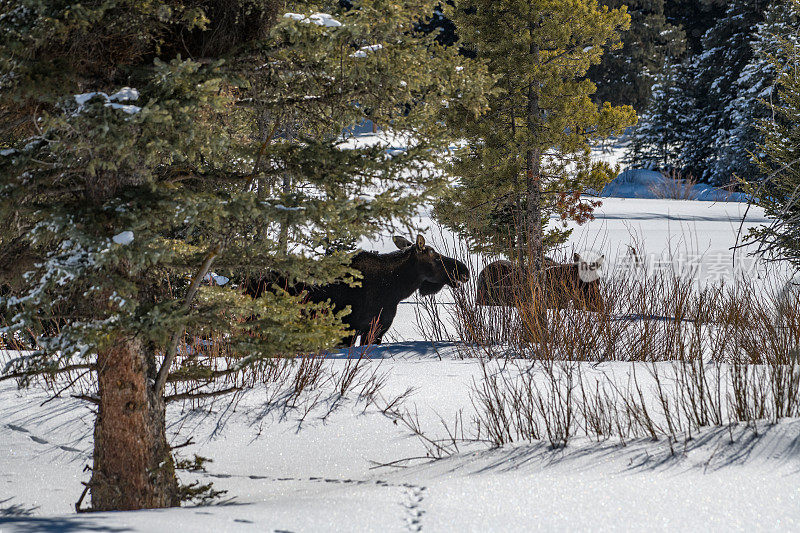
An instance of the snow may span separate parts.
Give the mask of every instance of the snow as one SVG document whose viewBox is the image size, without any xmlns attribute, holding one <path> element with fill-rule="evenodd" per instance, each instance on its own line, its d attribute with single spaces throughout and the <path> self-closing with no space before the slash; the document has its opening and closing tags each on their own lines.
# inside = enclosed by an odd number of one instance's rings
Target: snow
<svg viewBox="0 0 800 533">
<path fill-rule="evenodd" d="M 640 198 L 653 199 L 663 195 L 669 188 L 669 179 L 660 172 L 642 169 L 630 169 L 623 172 L 616 178 L 605 186 L 601 192 L 601 196 L 606 197 L 629 198 Z M 747 196 L 742 193 L 725 191 L 706 184 L 695 184 L 686 191 L 693 200 L 719 202 L 747 202 Z"/>
<path fill-rule="evenodd" d="M 111 101 L 127 101 L 136 100 L 140 97 L 138 90 L 134 88 L 128 87 L 124 87 L 107 98 Z"/>
<path fill-rule="evenodd" d="M 8 156 L 13 154 L 17 151 L 14 149 L 2 149 L 4 150 L 0 150 L 0 156 Z"/>
<path fill-rule="evenodd" d="M 139 93 L 137 89 L 129 87 L 124 87 L 110 96 L 104 92 L 91 92 L 74 95 L 74 101 L 78 104 L 77 115 L 82 112 L 86 103 L 96 96 L 102 97 L 105 101 L 104 107 L 108 107 L 119 110 L 131 115 L 140 112 L 142 108 L 131 104 L 122 104 L 118 102 L 121 102 L 139 99 Z"/>
<path fill-rule="evenodd" d="M 127 104 L 112 103 L 108 103 L 105 107 L 110 107 L 113 109 L 118 109 L 128 114 L 135 114 L 141 111 L 141 107 L 133 105 Z"/>
<path fill-rule="evenodd" d="M 117 244 L 124 246 L 130 244 L 134 239 L 134 234 L 132 231 L 126 230 L 112 237 L 112 241 Z"/>
<path fill-rule="evenodd" d="M 6 382 L 0 386 L 1 443 L 0 482 L 7 487 L 0 504 L 0 525 L 4 532 L 66 530 L 193 531 L 511 531 L 521 527 L 548 530 L 792 530 L 800 526 L 800 461 L 794 449 L 800 436 L 800 421 L 791 421 L 759 428 L 759 439 L 747 438 L 747 429 L 733 429 L 741 437 L 729 445 L 728 430 L 705 430 L 672 455 L 667 442 L 638 439 L 622 444 L 578 439 L 564 450 L 555 451 L 543 443 L 509 445 L 500 449 L 468 445 L 460 454 L 434 462 L 409 461 L 406 468 L 376 468 L 377 464 L 424 455 L 420 443 L 374 407 L 349 405 L 323 421 L 312 417 L 298 431 L 298 413 L 264 412 L 265 389 L 258 387 L 244 395 L 232 412 L 212 402 L 204 410 L 171 406 L 167 414 L 172 442 L 184 442 L 189 435 L 198 443 L 185 451 L 214 458 L 205 474 L 181 474 L 183 481 L 213 482 L 216 489 L 229 490 L 222 500 L 230 505 L 163 510 L 76 515 L 72 507 L 89 475 L 81 469 L 90 462 L 92 414 L 76 400 L 65 397 L 40 406 L 47 396 L 38 390 L 19 391 Z M 463 408 L 465 421 L 472 411 L 468 392 L 473 379 L 480 380 L 480 367 L 475 361 L 455 359 L 447 347 L 441 347 L 441 361 L 427 344 L 410 344 L 390 358 L 371 360 L 390 376 L 387 397 L 415 386 L 412 402 L 418 406 L 422 426 L 435 431 L 439 415 L 449 421 Z M 628 365 L 604 363 L 595 371 L 618 375 L 622 384 L 628 374 Z M 341 368 L 345 360 L 331 360 L 328 365 Z"/>
<path fill-rule="evenodd" d="M 340 22 L 332 17 L 330 14 L 322 13 L 316 13 L 307 17 L 301 13 L 284 13 L 284 17 L 305 23 L 313 23 L 320 26 L 327 27 L 339 27 L 343 25 Z"/>
<path fill-rule="evenodd" d="M 205 280 L 209 282 L 219 286 L 223 286 L 231 280 L 229 278 L 221 275 L 219 275 L 214 272 L 211 272 L 206 275 Z"/>
<path fill-rule="evenodd" d="M 99 95 L 104 97 L 108 100 L 108 96 L 106 93 L 98 92 L 90 92 L 86 93 L 74 95 L 74 99 L 79 106 L 82 106 L 94 97 Z"/>
<path fill-rule="evenodd" d="M 350 53 L 350 57 L 354 57 L 361 58 L 366 57 L 368 52 L 376 51 L 381 49 L 384 47 L 380 44 L 375 45 L 363 46 L 357 51 L 351 54 Z"/>
<path fill-rule="evenodd" d="M 273 207 L 278 210 L 283 211 L 293 212 L 300 211 L 304 210 L 304 207 L 301 206 L 291 207 L 284 206 L 283 204 L 275 204 Z"/>
</svg>

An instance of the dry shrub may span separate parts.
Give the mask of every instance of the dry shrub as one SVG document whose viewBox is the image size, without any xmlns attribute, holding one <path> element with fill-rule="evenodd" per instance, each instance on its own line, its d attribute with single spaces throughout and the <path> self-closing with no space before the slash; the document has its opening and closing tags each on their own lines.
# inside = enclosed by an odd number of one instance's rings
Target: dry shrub
<svg viewBox="0 0 800 533">
<path fill-rule="evenodd" d="M 661 183 L 651 185 L 650 190 L 657 198 L 664 199 L 691 200 L 696 200 L 697 196 L 693 188 L 698 184 L 698 180 L 691 174 L 685 177 L 679 171 L 673 170 L 669 172 L 661 172 L 664 178 Z"/>
<path fill-rule="evenodd" d="M 372 360 L 370 355 L 375 346 L 371 343 L 347 349 L 331 358 L 327 353 L 280 354 L 243 365 L 241 356 L 235 355 L 229 344 L 229 336 L 221 331 L 197 335 L 187 332 L 178 347 L 178 353 L 172 364 L 165 389 L 165 402 L 179 404 L 183 410 L 205 409 L 211 411 L 221 402 L 226 406 L 235 406 L 243 393 L 258 388 L 265 392 L 262 414 L 278 412 L 283 419 L 291 415 L 301 425 L 311 413 L 325 419 L 347 402 L 359 404 L 365 409 L 379 401 L 391 404 L 400 403 L 397 398 L 384 399 L 382 393 L 387 377 L 383 371 L 379 360 Z M 36 380 L 56 397 L 68 392 L 71 396 L 97 403 L 96 384 L 90 373 L 94 371 L 94 364 L 87 363 L 53 370 L 32 376 L 21 376 L 17 379 Z M 39 349 L 34 338 L 28 349 Z M 373 340 L 377 323 L 371 333 Z"/>
<path fill-rule="evenodd" d="M 677 264 L 668 261 L 658 270 L 637 261 L 624 268 L 618 268 L 601 279 L 600 290 L 604 304 L 599 310 L 586 311 L 578 298 L 559 309 L 545 308 L 546 295 L 565 291 L 564 286 L 547 286 L 534 274 L 523 275 L 513 283 L 513 306 L 484 306 L 477 303 L 477 276 L 453 292 L 454 302 L 445 306 L 427 298 L 417 308 L 417 328 L 431 340 L 458 340 L 462 357 L 513 357 L 537 360 L 606 361 L 657 361 L 703 359 L 715 361 L 751 363 L 784 362 L 796 358 L 800 339 L 800 306 L 791 299 L 778 275 L 769 275 L 764 279 L 739 276 L 731 282 L 701 285 L 697 281 L 697 269 L 678 270 Z M 463 250 L 452 250 L 452 255 L 467 263 L 470 259 Z M 634 249 L 634 257 L 645 257 L 643 251 Z M 446 321 L 454 324 L 450 331 L 442 326 Z M 484 267 L 493 260 L 486 259 L 480 267 Z"/>
<path fill-rule="evenodd" d="M 700 286 L 693 271 L 679 272 L 674 269 L 651 271 L 638 260 L 631 269 L 614 271 L 601 282 L 605 308 L 591 313 L 573 304 L 563 309 L 544 309 L 535 296 L 544 290 L 533 277 L 520 281 L 514 307 L 477 306 L 475 277 L 463 290 L 456 291 L 451 320 L 462 343 L 461 356 L 476 358 L 482 369 L 482 378 L 474 383 L 472 395 L 475 411 L 472 434 L 467 440 L 488 442 L 497 446 L 512 442 L 546 440 L 554 447 L 566 446 L 574 436 L 625 441 L 635 438 L 668 439 L 669 444 L 689 439 L 703 428 L 745 426 L 757 430 L 759 425 L 800 416 L 800 308 L 775 276 L 764 279 L 739 277 L 732 282 Z M 627 377 L 618 375 L 619 365 L 610 372 L 598 362 L 628 362 Z M 546 319 L 542 328 L 538 322 L 544 312 Z M 633 256 L 644 257 L 640 250 Z"/>
<path fill-rule="evenodd" d="M 782 419 L 800 417 L 800 367 L 797 363 L 754 365 L 703 362 L 699 359 L 661 363 L 630 363 L 627 379 L 604 371 L 587 371 L 587 366 L 568 361 L 530 362 L 515 359 L 498 368 L 498 361 L 482 360 L 484 379 L 473 389 L 473 400 L 476 410 L 474 428 L 476 435 L 497 446 L 515 442 L 546 439 L 554 447 L 564 447 L 575 436 L 584 436 L 600 440 L 616 437 L 622 442 L 635 438 L 669 439 L 671 443 L 689 439 L 704 428 L 733 426 L 741 423 L 756 430 L 759 424 L 776 423 Z M 644 369 L 646 377 L 639 375 Z"/>
</svg>

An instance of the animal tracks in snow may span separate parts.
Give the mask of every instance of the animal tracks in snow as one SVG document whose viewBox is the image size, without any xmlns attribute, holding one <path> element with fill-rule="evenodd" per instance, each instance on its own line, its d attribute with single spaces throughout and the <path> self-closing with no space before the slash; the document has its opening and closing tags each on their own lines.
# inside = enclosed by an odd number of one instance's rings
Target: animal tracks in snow
<svg viewBox="0 0 800 533">
<path fill-rule="evenodd" d="M 347 478 L 313 477 L 274 477 L 254 474 L 244 475 L 239 475 L 223 473 L 215 473 L 205 472 L 203 476 L 219 479 L 240 478 L 254 480 L 263 480 L 275 482 L 310 482 L 318 484 L 348 486 L 359 486 L 372 485 L 383 488 L 401 491 L 401 499 L 398 503 L 402 508 L 402 520 L 406 530 L 413 532 L 422 532 L 422 519 L 425 513 L 422 505 L 428 489 L 424 486 L 407 483 L 394 483 L 380 479 L 374 480 L 362 480 Z"/>
<path fill-rule="evenodd" d="M 406 499 L 403 503 L 405 514 L 404 521 L 409 531 L 418 532 L 422 530 L 422 517 L 425 512 L 421 507 L 427 488 L 423 486 L 415 485 L 406 483 L 402 485 L 405 490 Z"/>
</svg>

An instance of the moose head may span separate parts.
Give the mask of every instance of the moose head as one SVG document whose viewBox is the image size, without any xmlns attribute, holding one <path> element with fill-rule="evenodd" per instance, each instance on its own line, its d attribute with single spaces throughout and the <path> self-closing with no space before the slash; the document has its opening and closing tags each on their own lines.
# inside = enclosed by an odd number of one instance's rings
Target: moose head
<svg viewBox="0 0 800 533">
<path fill-rule="evenodd" d="M 417 265 L 417 271 L 422 281 L 418 292 L 424 296 L 435 294 L 441 290 L 445 284 L 455 288 L 468 281 L 470 277 L 468 267 L 463 263 L 455 259 L 442 255 L 426 243 L 423 235 L 418 235 L 415 244 L 401 236 L 394 236 L 393 241 L 397 248 L 408 252 L 413 258 Z"/>
</svg>

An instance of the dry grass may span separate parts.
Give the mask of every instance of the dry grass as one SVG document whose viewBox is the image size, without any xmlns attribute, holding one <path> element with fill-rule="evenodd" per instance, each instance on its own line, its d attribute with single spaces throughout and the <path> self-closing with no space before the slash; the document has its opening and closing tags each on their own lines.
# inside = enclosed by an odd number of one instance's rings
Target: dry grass
<svg viewBox="0 0 800 533">
<path fill-rule="evenodd" d="M 776 276 L 765 279 L 740 276 L 732 282 L 698 286 L 696 269 L 679 270 L 676 265 L 656 270 L 640 261 L 634 261 L 628 267 L 608 273 L 599 285 L 604 304 L 600 311 L 586 311 L 576 301 L 561 309 L 545 309 L 543 294 L 563 288 L 543 286 L 535 276 L 519 280 L 514 287 L 514 306 L 483 306 L 476 303 L 477 275 L 461 288 L 452 291 L 455 303 L 444 305 L 427 297 L 417 304 L 417 329 L 432 341 L 460 341 L 460 354 L 466 358 L 490 358 L 511 357 L 535 360 L 606 361 L 636 361 L 643 362 L 703 359 L 708 361 L 761 364 L 788 361 L 796 357 L 800 339 L 800 306 L 787 300 L 783 280 Z M 642 251 L 634 251 L 634 257 L 646 257 Z M 442 325 L 448 322 L 454 324 L 450 331 Z"/>
<path fill-rule="evenodd" d="M 552 288 L 538 287 L 535 279 L 524 280 L 514 307 L 488 307 L 475 304 L 475 280 L 456 292 L 452 315 L 463 356 L 479 360 L 483 377 L 473 385 L 474 420 L 466 433 L 463 421 L 457 426 L 465 441 L 483 441 L 497 446 L 512 442 L 546 440 L 554 447 L 566 446 L 575 436 L 626 441 L 635 438 L 667 439 L 671 445 L 710 427 L 731 427 L 743 425 L 752 429 L 787 418 L 800 417 L 800 306 L 788 296 L 779 277 L 768 280 L 740 277 L 733 282 L 697 286 L 694 271 L 650 270 L 639 261 L 631 268 L 610 273 L 601 283 L 605 309 L 591 313 L 574 306 L 564 309 L 541 309 L 535 294 Z M 457 450 L 458 442 L 450 428 L 445 439 L 434 439 L 406 420 L 434 457 Z M 627 366 L 597 366 L 610 361 L 632 363 Z M 544 327 L 537 323 L 546 314 Z"/>
<path fill-rule="evenodd" d="M 674 170 L 668 173 L 662 172 L 664 179 L 663 183 L 651 185 L 650 190 L 657 198 L 662 199 L 695 200 L 697 196 L 693 188 L 698 184 L 698 180 L 694 176 L 690 175 L 685 177 L 679 172 Z"/>
<path fill-rule="evenodd" d="M 616 437 L 623 442 L 635 438 L 669 439 L 671 443 L 689 439 L 706 427 L 732 427 L 743 424 L 758 431 L 758 426 L 800 416 L 800 365 L 795 360 L 786 364 L 771 363 L 763 365 L 731 364 L 693 359 L 664 363 L 630 364 L 626 376 L 614 375 L 569 361 L 525 362 L 518 360 L 510 361 L 503 370 L 483 359 L 484 380 L 475 387 L 473 396 L 476 409 L 474 428 L 476 435 L 497 446 L 514 442 L 546 439 L 554 447 L 564 447 L 574 436 L 585 436 L 600 440 Z"/>
<path fill-rule="evenodd" d="M 243 393 L 258 387 L 266 393 L 262 412 L 278 412 L 282 418 L 292 417 L 301 425 L 311 414 L 324 420 L 345 403 L 355 403 L 367 408 L 380 402 L 392 404 L 396 398 L 385 399 L 382 394 L 387 377 L 381 367 L 380 361 L 370 359 L 374 344 L 349 348 L 335 360 L 328 359 L 326 353 L 279 354 L 243 366 L 241 356 L 234 355 L 227 333 L 219 332 L 199 336 L 186 332 L 178 348 L 178 353 L 172 364 L 165 389 L 165 398 L 168 403 L 178 403 L 183 410 L 205 409 L 210 411 L 220 405 L 235 405 Z M 96 403 L 98 399 L 94 365 L 90 363 L 58 369 L 51 373 L 45 372 L 32 376 L 21 376 L 20 380 L 37 381 L 55 397 L 67 394 Z M 25 349 L 34 350 L 39 349 L 34 336 L 23 345 Z M 370 335 L 374 340 L 377 323 Z"/>
</svg>

